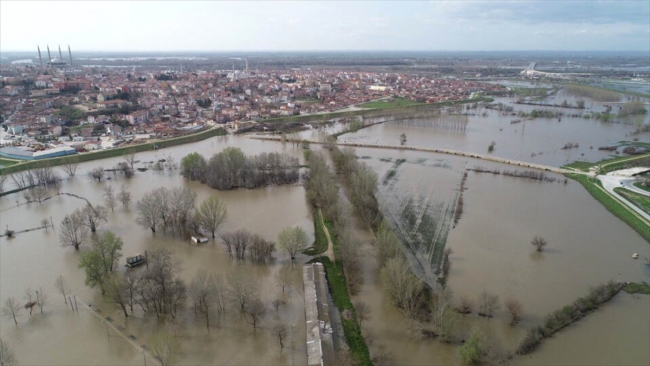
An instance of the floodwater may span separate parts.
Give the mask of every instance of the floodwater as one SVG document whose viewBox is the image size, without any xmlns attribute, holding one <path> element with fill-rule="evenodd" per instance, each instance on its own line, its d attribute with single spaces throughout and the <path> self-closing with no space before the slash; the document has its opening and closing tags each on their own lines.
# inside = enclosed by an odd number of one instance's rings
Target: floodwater
<svg viewBox="0 0 650 366">
<path fill-rule="evenodd" d="M 547 174 L 560 180 L 553 183 L 482 173 L 468 172 L 464 194 L 464 211 L 457 226 L 447 224 L 446 247 L 453 249 L 447 287 L 453 291 L 455 299 L 465 295 L 476 302 L 482 290 L 497 295 L 502 300 L 516 297 L 523 305 L 524 313 L 521 324 L 510 327 L 508 314 L 502 306 L 493 319 L 483 319 L 473 315 L 465 316 L 458 329 L 459 336 L 466 336 L 472 327 L 479 326 L 500 353 L 506 355 L 514 349 L 528 327 L 541 323 L 545 315 L 587 294 L 590 287 L 610 280 L 650 282 L 650 266 L 630 257 L 635 251 L 642 257 L 650 257 L 650 246 L 634 231 L 611 214 L 576 182 L 563 183 L 563 176 Z M 398 172 L 384 184 L 380 183 L 379 198 L 384 214 L 391 220 L 403 239 L 405 234 L 398 229 L 407 225 L 401 212 L 409 199 L 418 202 L 414 207 L 416 217 L 433 216 L 437 227 L 445 227 L 440 223 L 450 219 L 444 208 L 450 200 L 456 200 L 463 171 L 478 165 L 491 169 L 514 170 L 514 167 L 458 157 L 409 151 L 397 152 L 374 149 L 357 149 L 357 155 L 377 172 L 381 183 L 392 169 Z M 389 304 L 382 290 L 372 248 L 367 244 L 364 265 L 367 280 L 357 298 L 370 305 L 373 314 L 364 331 L 371 340 L 371 352 L 377 352 L 379 344 L 387 347 L 400 364 L 461 364 L 456 347 L 433 340 L 413 340 L 401 314 Z M 597 312 L 581 321 L 596 331 L 618 339 L 618 343 L 642 349 L 650 342 L 650 334 L 646 331 L 626 331 L 624 327 L 609 328 L 609 323 L 596 316 Z M 561 333 L 555 337 L 567 350 L 556 359 L 553 352 L 556 348 L 541 348 L 530 356 L 530 364 L 570 362 L 571 347 L 596 347 L 601 341 L 596 337 L 563 339 Z M 641 327 L 650 328 L 649 308 L 624 300 L 609 316 L 636 318 Z M 416 270 L 427 263 L 428 255 L 434 251 L 426 245 L 441 245 L 433 240 L 416 248 L 406 246 Z M 647 363 L 650 359 L 640 351 L 626 354 L 623 346 L 610 350 L 624 364 Z M 530 242 L 535 235 L 542 235 L 549 243 L 543 253 L 536 253 Z M 573 359 L 578 363 L 589 364 L 590 358 L 576 354 Z M 419 273 L 428 282 L 433 269 Z M 395 169 L 396 159 L 406 160 Z M 514 357 L 512 364 L 518 364 L 520 360 Z M 406 234 L 413 238 L 413 230 Z"/>
<path fill-rule="evenodd" d="M 497 143 L 492 154 L 499 157 L 553 166 L 560 166 L 579 160 L 595 162 L 610 157 L 611 152 L 598 150 L 599 147 L 616 145 L 620 141 L 638 138 L 640 142 L 650 143 L 650 131 L 632 136 L 636 128 L 633 122 L 625 123 L 608 123 L 580 117 L 567 117 L 572 114 L 590 114 L 594 112 L 603 112 L 605 108 L 602 103 L 586 100 L 586 110 L 514 104 L 516 98 L 497 98 L 494 103 L 503 103 L 513 107 L 515 112 L 520 111 L 545 110 L 560 111 L 565 114 L 559 122 L 557 118 L 539 118 L 532 120 L 525 120 L 517 116 L 505 115 L 498 111 L 481 108 L 462 111 L 469 114 L 467 127 L 463 130 L 421 125 L 430 121 L 426 118 L 418 119 L 419 123 L 389 121 L 340 136 L 338 140 L 344 142 L 397 145 L 400 143 L 400 134 L 405 133 L 407 137 L 407 146 L 417 146 L 449 149 L 484 154 L 492 142 Z M 556 95 L 546 99 L 544 103 L 560 105 L 564 99 L 575 105 L 576 99 L 561 91 Z M 579 143 L 579 148 L 562 149 L 567 143 Z M 650 123 L 650 115 L 646 115 L 644 124 Z M 520 123 L 510 123 L 522 119 Z M 616 113 L 618 107 L 613 107 Z"/>
<path fill-rule="evenodd" d="M 48 296 L 44 315 L 22 313 L 17 328 L 10 319 L 2 319 L 0 334 L 12 342 L 21 364 L 87 365 L 92 364 L 145 364 L 155 364 L 154 360 L 141 352 L 142 345 L 148 344 L 163 320 L 139 311 L 125 319 L 122 313 L 104 302 L 99 294 L 85 286 L 83 272 L 77 268 L 79 254 L 72 249 L 59 247 L 57 232 L 59 224 L 65 215 L 84 205 L 84 201 L 68 196 L 57 196 L 41 204 L 33 203 L 11 209 L 22 196 L 15 194 L 0 198 L 1 226 L 17 230 L 40 226 L 41 219 L 51 217 L 55 225 L 55 232 L 40 230 L 19 234 L 14 239 L 0 238 L 0 302 L 14 296 L 22 305 L 25 288 L 42 288 Z M 123 256 L 129 256 L 163 246 L 173 252 L 173 258 L 181 264 L 180 277 L 188 283 L 199 268 L 224 277 L 241 265 L 258 280 L 261 297 L 270 309 L 258 329 L 254 330 L 233 306 L 222 317 L 212 314 L 212 327 L 207 330 L 203 316 L 194 316 L 189 303 L 176 321 L 177 364 L 302 364 L 306 363 L 304 309 L 300 264 L 292 266 L 285 253 L 275 253 L 273 262 L 265 265 L 237 264 L 229 258 L 219 240 L 200 245 L 191 245 L 179 238 L 143 229 L 135 224 L 135 209 L 126 210 L 119 204 L 99 230 L 112 230 L 124 240 Z M 102 188 L 111 184 L 117 191 L 122 183 L 129 187 L 134 201 L 157 187 L 187 186 L 197 193 L 199 201 L 209 195 L 218 195 L 228 207 L 229 219 L 220 229 L 221 233 L 242 228 L 275 241 L 280 230 L 289 226 L 299 225 L 305 229 L 313 241 L 313 226 L 303 188 L 299 186 L 268 187 L 263 189 L 220 192 L 196 182 L 186 182 L 177 171 L 157 171 L 137 172 L 132 179 L 118 178 L 99 183 L 92 182 L 84 173 L 97 166 L 111 167 L 121 160 L 116 158 L 80 164 L 76 178 L 63 182 L 60 190 L 88 198 L 94 204 L 101 203 Z M 239 137 L 218 137 L 194 144 L 138 154 L 138 160 L 149 161 L 172 156 L 177 163 L 186 153 L 198 151 L 208 156 L 228 146 L 239 146 L 248 154 L 277 151 L 284 151 L 299 157 L 302 151 L 274 143 L 263 143 Z M 59 274 L 66 278 L 78 300 L 79 312 L 71 312 L 52 285 Z M 271 335 L 270 328 L 277 320 L 291 328 L 282 353 L 276 339 Z M 274 276 L 285 266 L 291 271 L 293 278 L 292 288 L 283 294 Z M 287 301 L 276 314 L 269 304 L 278 297 Z M 110 317 L 110 324 L 118 329 L 120 334 L 101 320 Z M 123 257 L 118 266 L 119 271 L 125 270 Z M 298 258 L 297 263 L 304 262 L 305 258 Z"/>
<path fill-rule="evenodd" d="M 650 267 L 631 259 L 632 252 L 650 258 L 648 243 L 594 200 L 578 183 L 547 183 L 469 171 L 465 186 L 463 214 L 455 228 L 449 220 L 459 193 L 459 185 L 465 170 L 479 165 L 490 169 L 515 170 L 512 166 L 452 156 L 411 151 L 357 149 L 357 155 L 378 173 L 380 184 L 378 197 L 384 213 L 408 239 L 404 248 L 421 276 L 432 279 L 437 252 L 449 246 L 453 251 L 448 286 L 457 297 L 464 294 L 475 300 L 482 290 L 498 295 L 502 299 L 514 296 L 523 303 L 524 315 L 521 325 L 510 328 L 505 310 L 498 311 L 494 319 L 483 319 L 472 315 L 464 317 L 458 329 L 461 336 L 477 325 L 502 352 L 512 351 L 527 327 L 539 323 L 544 315 L 587 293 L 590 287 L 609 280 L 650 281 Z M 11 209 L 22 196 L 15 194 L 0 198 L 0 226 L 18 230 L 39 226 L 41 219 L 53 217 L 55 232 L 40 230 L 0 239 L 0 303 L 13 296 L 22 302 L 25 288 L 42 288 L 49 294 L 44 316 L 22 314 L 17 328 L 9 319 L 1 319 L 0 334 L 13 343 L 22 364 L 153 364 L 154 360 L 141 352 L 163 321 L 139 312 L 126 318 L 84 285 L 84 274 L 77 268 L 78 254 L 70 248 L 60 248 L 56 229 L 64 216 L 85 203 L 68 195 Z M 242 265 L 259 280 L 262 298 L 268 304 L 281 295 L 288 303 L 276 314 L 271 308 L 256 331 L 231 307 L 223 318 L 213 315 L 213 324 L 208 331 L 201 316 L 196 317 L 189 307 L 178 317 L 176 332 L 178 364 L 302 364 L 306 363 L 304 315 L 300 266 L 293 267 L 294 287 L 283 296 L 274 278 L 280 269 L 289 267 L 289 258 L 277 252 L 269 265 L 236 264 L 228 258 L 219 240 L 198 246 L 162 233 L 153 234 L 135 224 L 135 209 L 127 210 L 118 205 L 101 230 L 113 230 L 124 239 L 124 257 L 160 247 L 168 248 L 183 267 L 179 275 L 188 282 L 199 268 L 224 276 Z M 291 186 L 220 192 L 196 182 L 186 182 L 177 171 L 137 172 L 132 179 L 118 178 L 96 184 L 84 175 L 96 166 L 109 168 L 121 161 L 120 157 L 81 164 L 77 178 L 64 182 L 60 190 L 86 197 L 93 203 L 100 203 L 103 188 L 110 184 L 117 190 L 122 183 L 130 188 L 134 201 L 157 187 L 188 186 L 198 194 L 198 199 L 217 194 L 228 206 L 229 218 L 219 232 L 245 228 L 273 241 L 283 227 L 300 225 L 313 237 L 312 222 L 303 187 Z M 545 342 L 539 350 L 525 358 L 513 358 L 512 364 L 593 363 L 597 356 L 573 350 L 602 348 L 604 334 L 612 340 L 611 355 L 599 360 L 620 360 L 619 364 L 649 363 L 649 355 L 629 349 L 647 349 L 650 334 L 641 330 L 650 328 L 647 297 L 640 299 L 619 295 L 613 302 Z M 373 355 L 381 345 L 388 348 L 397 364 L 460 364 L 457 347 L 434 340 L 413 340 L 402 317 L 389 303 L 382 290 L 370 240 L 372 235 L 356 224 L 358 234 L 367 242 L 362 249 L 365 282 L 356 298 L 368 303 L 373 314 L 363 328 Z M 228 146 L 239 147 L 248 155 L 264 152 L 285 152 L 302 159 L 302 150 L 291 144 L 228 136 L 136 155 L 141 162 L 172 158 L 178 163 L 184 155 L 196 151 L 208 157 Z M 465 135 L 425 128 L 407 133 L 410 145 L 447 143 L 449 148 L 461 150 L 464 142 L 482 152 L 492 138 L 480 135 L 499 135 L 498 126 L 510 127 L 509 122 L 494 116 L 471 117 Z M 497 141 L 496 153 L 503 149 L 518 158 L 528 144 L 536 144 L 532 131 L 544 135 L 544 126 L 566 126 L 564 117 L 561 123 L 539 120 L 525 122 L 531 126 L 539 124 L 539 129 L 527 127 L 521 147 L 507 149 L 506 139 Z M 80 312 L 72 312 L 54 290 L 53 283 L 58 274 L 66 277 L 79 301 Z M 577 120 L 597 127 L 593 139 L 619 141 L 630 126 Z M 340 138 L 357 138 L 369 132 L 395 145 L 402 131 L 389 124 L 382 124 Z M 291 340 L 282 352 L 268 329 L 277 320 L 291 327 Z M 534 235 L 541 235 L 550 242 L 546 250 L 538 255 L 529 243 Z M 545 154 L 548 164 L 564 159 L 572 151 Z M 302 133 L 317 136 L 317 130 Z M 436 240 L 426 240 L 433 231 Z M 109 315 L 111 324 L 101 321 Z"/>
</svg>

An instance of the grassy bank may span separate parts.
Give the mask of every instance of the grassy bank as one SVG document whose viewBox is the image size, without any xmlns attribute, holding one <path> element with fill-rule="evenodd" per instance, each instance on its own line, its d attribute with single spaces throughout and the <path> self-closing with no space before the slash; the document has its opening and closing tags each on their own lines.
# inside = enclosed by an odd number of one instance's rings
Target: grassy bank
<svg viewBox="0 0 650 366">
<path fill-rule="evenodd" d="M 2 158 L 0 156 L 0 166 L 5 167 L 7 167 L 20 163 L 20 161 L 10 159 Z"/>
<path fill-rule="evenodd" d="M 352 355 L 358 360 L 360 365 L 372 365 L 368 348 L 360 328 L 355 321 L 356 315 L 355 309 L 349 296 L 345 277 L 341 266 L 331 262 L 329 258 L 323 256 L 313 260 L 323 264 L 325 268 L 330 292 L 333 302 L 341 313 L 345 310 L 349 310 L 350 316 L 347 320 L 343 315 L 341 319 L 346 340 Z"/>
<path fill-rule="evenodd" d="M 0 169 L 0 174 L 8 174 L 19 171 L 26 170 L 38 167 L 50 167 L 64 164 L 72 162 L 83 162 L 119 156 L 132 152 L 139 152 L 153 150 L 155 145 L 159 148 L 163 148 L 199 141 L 216 136 L 225 135 L 226 131 L 222 128 L 213 128 L 198 133 L 170 139 L 156 141 L 99 151 L 40 160 L 23 162 L 7 167 Z"/>
<path fill-rule="evenodd" d="M 622 289 L 626 292 L 632 294 L 641 294 L 650 295 L 650 286 L 649 284 L 645 282 L 639 283 L 630 282 Z"/>
<path fill-rule="evenodd" d="M 650 193 L 650 187 L 643 186 L 641 182 L 635 182 L 637 183 L 633 183 L 633 184 L 635 187 L 648 192 Z"/>
<path fill-rule="evenodd" d="M 618 188 L 614 188 L 614 191 L 632 203 L 644 212 L 650 214 L 650 197 L 634 192 L 624 188 L 616 187 Z"/>
<path fill-rule="evenodd" d="M 624 169 L 637 166 L 650 166 L 650 153 L 633 156 L 616 157 L 604 160 L 594 163 L 581 161 L 577 161 L 567 165 L 564 165 L 563 168 L 572 168 L 583 171 L 588 172 L 590 168 L 596 166 L 600 167 L 598 174 L 605 174 L 608 172 Z"/>
<path fill-rule="evenodd" d="M 358 105 L 359 107 L 373 109 L 383 109 L 400 107 L 404 107 L 422 105 L 426 104 L 426 103 L 409 100 L 405 98 L 391 98 L 383 100 L 364 103 Z"/>
<path fill-rule="evenodd" d="M 567 177 L 575 180 L 582 184 L 584 188 L 610 212 L 627 224 L 644 238 L 650 244 L 650 226 L 644 221 L 640 219 L 630 212 L 623 204 L 612 197 L 600 188 L 599 181 L 596 180 L 583 175 L 575 174 L 567 174 Z"/>
<path fill-rule="evenodd" d="M 313 246 L 303 251 L 304 254 L 312 256 L 320 255 L 326 251 L 328 247 L 328 240 L 320 220 L 321 220 L 321 215 L 317 207 L 312 208 L 313 214 L 313 220 L 315 236 L 315 240 Z M 329 221 L 325 220 L 325 224 L 329 232 L 333 234 L 333 230 Z"/>
</svg>

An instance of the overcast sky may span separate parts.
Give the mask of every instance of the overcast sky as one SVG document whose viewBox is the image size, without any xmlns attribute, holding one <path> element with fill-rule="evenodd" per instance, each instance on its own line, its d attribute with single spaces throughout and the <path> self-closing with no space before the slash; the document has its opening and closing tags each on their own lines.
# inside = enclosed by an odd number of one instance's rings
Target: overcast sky
<svg viewBox="0 0 650 366">
<path fill-rule="evenodd" d="M 347 1 L 310 1 L 296 2 L 282 1 L 198 2 L 108 1 L 41 2 L 1 0 L 0 5 L 0 51 L 33 50 L 37 45 L 54 47 L 71 45 L 73 50 L 112 51 L 191 51 L 374 50 L 481 51 L 504 50 L 625 50 L 650 52 L 650 1 L 557 1 L 431 1 L 427 2 Z"/>
</svg>

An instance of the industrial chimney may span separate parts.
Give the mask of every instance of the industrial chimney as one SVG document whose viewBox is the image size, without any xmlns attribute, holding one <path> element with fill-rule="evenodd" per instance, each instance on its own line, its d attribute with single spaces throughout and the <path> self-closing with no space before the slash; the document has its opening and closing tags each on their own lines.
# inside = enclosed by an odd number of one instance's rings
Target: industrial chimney
<svg viewBox="0 0 650 366">
<path fill-rule="evenodd" d="M 48 57 L 48 64 L 50 63 L 52 59 L 51 60 L 50 48 L 49 50 L 49 45 L 47 45 Z"/>
<path fill-rule="evenodd" d="M 40 64 L 40 69 L 42 73 L 43 71 L 43 65 L 41 53 L 40 48 L 41 47 L 37 45 L 38 52 Z"/>
<path fill-rule="evenodd" d="M 63 61 L 61 50 L 60 45 L 58 46 L 59 52 L 60 58 L 59 58 L 62 63 Z"/>
<path fill-rule="evenodd" d="M 68 45 L 69 54 L 70 60 L 70 69 L 72 69 L 73 65 L 72 60 L 72 56 L 70 46 Z"/>
</svg>

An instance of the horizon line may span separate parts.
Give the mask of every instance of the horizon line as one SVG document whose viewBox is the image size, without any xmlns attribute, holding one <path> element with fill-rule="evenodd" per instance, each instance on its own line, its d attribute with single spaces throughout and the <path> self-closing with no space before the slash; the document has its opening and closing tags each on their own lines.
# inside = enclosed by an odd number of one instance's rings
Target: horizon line
<svg viewBox="0 0 650 366">
<path fill-rule="evenodd" d="M 483 52 L 487 53 L 492 52 L 624 52 L 647 53 L 650 55 L 650 49 L 646 50 L 616 50 L 594 49 L 571 50 L 553 49 L 511 49 L 489 50 L 477 50 L 459 49 L 455 50 L 445 49 L 434 49 L 428 50 L 406 49 L 402 50 L 398 49 L 389 49 L 385 50 L 377 49 L 358 50 L 334 49 L 312 50 L 303 49 L 289 50 L 253 50 L 249 49 L 233 50 L 147 50 L 107 50 L 85 49 L 79 49 L 75 52 L 101 52 L 105 53 L 112 52 L 129 52 L 138 53 L 161 52 L 250 52 L 254 53 L 258 52 L 349 52 L 353 53 L 372 52 Z M 2 50 L 1 53 L 16 52 L 35 52 L 31 49 L 15 49 L 11 50 Z"/>
</svg>

